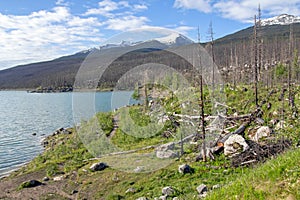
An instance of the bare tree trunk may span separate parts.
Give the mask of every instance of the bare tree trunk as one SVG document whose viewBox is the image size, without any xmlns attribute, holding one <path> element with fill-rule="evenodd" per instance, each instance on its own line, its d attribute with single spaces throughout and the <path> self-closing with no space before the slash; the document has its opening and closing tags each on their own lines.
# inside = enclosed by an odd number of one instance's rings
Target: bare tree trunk
<svg viewBox="0 0 300 200">
<path fill-rule="evenodd" d="M 201 60 L 200 60 L 200 66 L 201 70 L 200 79 L 200 106 L 199 104 L 201 111 L 201 125 L 200 125 L 202 129 L 202 138 L 203 140 L 201 152 L 203 161 L 205 162 L 207 161 L 206 152 L 206 143 L 205 130 L 205 126 L 204 109 L 204 102 L 203 85 L 203 78 L 202 74 L 203 72 Z M 198 41 L 200 47 L 200 38 L 199 27 L 198 29 Z M 200 59 L 201 59 L 200 50 L 199 48 L 199 55 L 198 55 Z"/>
<path fill-rule="evenodd" d="M 293 42 L 293 24 L 291 24 L 290 27 L 289 45 L 289 54 L 288 61 L 289 59 L 288 68 L 288 86 L 289 106 L 291 106 L 292 95 L 291 94 L 291 78 L 292 74 L 291 70 L 292 71 L 293 55 L 293 45 L 294 47 Z"/>
<path fill-rule="evenodd" d="M 255 81 L 255 102 L 257 109 L 258 107 L 258 57 L 257 40 L 257 27 L 256 14 L 254 17 L 254 32 L 253 35 L 254 33 L 253 41 L 254 61 L 254 65 Z"/>
<path fill-rule="evenodd" d="M 215 83 L 215 69 L 214 65 L 215 61 L 214 54 L 214 34 L 213 29 L 212 22 L 210 22 L 209 27 L 208 33 L 209 35 L 211 47 L 211 54 L 213 63 L 212 74 L 212 96 L 214 99 Z"/>
</svg>

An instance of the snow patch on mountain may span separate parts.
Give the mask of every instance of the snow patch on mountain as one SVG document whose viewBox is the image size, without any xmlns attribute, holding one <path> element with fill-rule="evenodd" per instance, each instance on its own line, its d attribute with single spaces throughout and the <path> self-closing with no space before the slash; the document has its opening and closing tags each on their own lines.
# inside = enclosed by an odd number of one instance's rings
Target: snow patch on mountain
<svg viewBox="0 0 300 200">
<path fill-rule="evenodd" d="M 173 45 L 175 44 L 180 45 L 189 44 L 193 43 L 193 41 L 182 35 L 178 33 L 173 33 L 169 35 L 162 37 L 153 39 L 161 43 L 168 45 Z"/>
<path fill-rule="evenodd" d="M 281 14 L 283 15 L 276 16 L 271 18 L 265 19 L 262 20 L 261 23 L 262 26 L 275 25 L 288 25 L 294 23 L 300 23 L 300 17 L 298 16 L 291 15 L 285 14 Z"/>
<path fill-rule="evenodd" d="M 182 35 L 178 33 L 171 33 L 171 34 L 145 41 L 132 42 L 130 41 L 123 41 L 119 43 L 111 43 L 100 46 L 99 50 L 100 49 L 107 49 L 119 47 L 124 47 L 133 46 L 146 42 L 156 41 L 166 45 L 169 46 L 178 46 L 190 44 L 194 43 L 193 41 Z"/>
</svg>

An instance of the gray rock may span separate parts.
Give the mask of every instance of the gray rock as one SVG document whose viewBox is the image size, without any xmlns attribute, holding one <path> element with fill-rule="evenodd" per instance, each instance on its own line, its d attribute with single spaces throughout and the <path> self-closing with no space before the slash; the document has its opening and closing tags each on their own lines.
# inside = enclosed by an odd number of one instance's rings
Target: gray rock
<svg viewBox="0 0 300 200">
<path fill-rule="evenodd" d="M 207 192 L 203 192 L 205 193 L 199 195 L 199 198 L 205 198 L 207 196 Z"/>
<path fill-rule="evenodd" d="M 20 186 L 20 188 L 29 188 L 39 186 L 43 184 L 39 181 L 35 180 L 31 180 L 29 181 L 23 182 Z"/>
<path fill-rule="evenodd" d="M 185 164 L 181 165 L 178 167 L 179 174 L 180 173 L 184 174 L 188 173 L 192 173 L 192 169 L 189 165 Z"/>
<path fill-rule="evenodd" d="M 240 154 L 242 152 L 246 151 L 249 147 L 245 140 L 242 136 L 235 134 L 231 136 L 224 142 L 224 155 L 227 156 L 232 156 Z"/>
<path fill-rule="evenodd" d="M 139 197 L 139 198 L 135 200 L 148 200 L 148 198 L 146 197 Z"/>
<path fill-rule="evenodd" d="M 52 179 L 55 181 L 61 181 L 65 178 L 64 177 L 63 175 L 55 177 Z"/>
<path fill-rule="evenodd" d="M 44 176 L 43 181 L 49 181 L 49 177 L 45 177 Z"/>
<path fill-rule="evenodd" d="M 144 171 L 144 167 L 142 166 L 137 166 L 133 171 L 136 173 L 140 173 Z"/>
<path fill-rule="evenodd" d="M 101 162 L 97 163 L 92 164 L 91 168 L 90 166 L 90 170 L 95 171 L 101 171 L 107 168 L 109 166 L 105 163 Z"/>
<path fill-rule="evenodd" d="M 286 122 L 282 120 L 278 122 L 275 127 L 275 130 L 279 130 L 287 127 Z"/>
<path fill-rule="evenodd" d="M 163 151 L 174 150 L 175 146 L 175 143 L 174 142 L 171 142 L 164 144 L 157 147 L 156 148 L 157 151 Z"/>
<path fill-rule="evenodd" d="M 128 189 L 127 189 L 125 193 L 127 194 L 128 193 L 135 193 L 136 191 L 136 189 L 134 188 L 130 188 Z"/>
<path fill-rule="evenodd" d="M 164 187 L 162 190 L 162 194 L 165 196 L 169 196 L 174 194 L 175 192 L 175 190 L 170 186 L 166 186 L 168 187 Z"/>
<path fill-rule="evenodd" d="M 262 126 L 262 128 L 261 126 L 251 138 L 250 136 L 250 139 L 256 142 L 258 142 L 262 139 L 270 136 L 270 135 L 272 131 L 268 126 Z"/>
<path fill-rule="evenodd" d="M 162 200 L 167 200 L 167 195 L 162 195 L 164 196 L 161 196 L 157 199 Z"/>
<path fill-rule="evenodd" d="M 217 189 L 221 188 L 221 185 L 219 184 L 215 185 L 213 185 L 212 189 L 215 190 L 213 189 Z"/>
<path fill-rule="evenodd" d="M 171 150 L 166 150 L 168 151 L 156 151 L 156 157 L 158 158 L 165 159 L 174 158 L 178 157 L 178 153 L 175 152 Z"/>
<path fill-rule="evenodd" d="M 71 193 L 71 194 L 75 194 L 79 192 L 77 190 L 73 190 Z"/>
<path fill-rule="evenodd" d="M 200 195 L 206 193 L 208 190 L 206 185 L 204 184 L 199 185 L 196 189 L 197 191 Z"/>
</svg>

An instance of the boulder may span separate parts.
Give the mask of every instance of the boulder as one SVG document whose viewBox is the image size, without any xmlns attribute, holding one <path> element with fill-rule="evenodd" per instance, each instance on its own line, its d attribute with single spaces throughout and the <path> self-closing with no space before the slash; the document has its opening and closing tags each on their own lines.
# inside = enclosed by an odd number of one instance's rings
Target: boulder
<svg viewBox="0 0 300 200">
<path fill-rule="evenodd" d="M 180 165 L 178 168 L 179 173 L 185 174 L 188 173 L 192 173 L 193 169 L 188 165 L 186 164 L 182 164 L 184 165 Z"/>
<path fill-rule="evenodd" d="M 136 189 L 134 188 L 130 188 L 126 190 L 125 194 L 129 193 L 133 193 L 132 194 L 136 192 Z"/>
<path fill-rule="evenodd" d="M 135 200 L 148 200 L 148 198 L 146 197 L 139 197 L 139 198 Z"/>
<path fill-rule="evenodd" d="M 246 151 L 249 147 L 245 140 L 242 136 L 235 134 L 233 135 L 231 135 L 224 143 L 224 155 L 227 156 L 232 156 L 237 155 L 242 152 Z"/>
<path fill-rule="evenodd" d="M 55 177 L 52 179 L 55 181 L 61 181 L 65 178 L 64 177 L 63 175 Z"/>
<path fill-rule="evenodd" d="M 137 166 L 133 171 L 137 173 L 140 173 L 144 171 L 144 166 Z"/>
<path fill-rule="evenodd" d="M 281 120 L 276 124 L 275 129 L 275 130 L 279 130 L 287 127 L 286 122 L 282 120 Z"/>
<path fill-rule="evenodd" d="M 167 200 L 168 195 L 167 197 L 167 195 L 162 195 L 164 196 L 161 196 L 157 199 L 162 200 Z"/>
<path fill-rule="evenodd" d="M 72 190 L 71 194 L 77 194 L 78 192 L 78 190 Z"/>
<path fill-rule="evenodd" d="M 25 188 L 29 188 L 39 186 L 43 184 L 39 181 L 35 180 L 28 180 L 30 181 L 26 181 L 22 183 L 19 187 L 20 189 Z"/>
<path fill-rule="evenodd" d="M 268 126 L 263 126 L 259 128 L 254 135 L 250 137 L 250 139 L 256 142 L 258 142 L 262 139 L 270 136 L 270 135 L 272 131 Z"/>
<path fill-rule="evenodd" d="M 156 157 L 158 158 L 165 159 L 174 158 L 178 157 L 178 153 L 175 152 L 171 150 L 167 150 L 169 151 L 156 151 Z"/>
<path fill-rule="evenodd" d="M 201 195 L 207 192 L 208 190 L 207 186 L 204 184 L 200 184 L 202 185 L 199 185 L 196 189 L 199 195 L 200 194 Z"/>
<path fill-rule="evenodd" d="M 89 169 L 93 171 L 101 171 L 107 168 L 109 166 L 105 163 L 101 162 L 97 163 L 92 164 L 92 165 Z"/>
<path fill-rule="evenodd" d="M 219 184 L 216 184 L 215 186 L 214 184 L 212 188 L 213 190 L 221 188 L 221 185 Z"/>
<path fill-rule="evenodd" d="M 168 187 L 164 187 L 162 190 L 162 194 L 165 196 L 169 196 L 175 194 L 175 190 L 170 186 L 166 186 Z"/>
<path fill-rule="evenodd" d="M 173 142 L 168 142 L 170 143 L 163 144 L 157 147 L 156 148 L 157 151 L 163 151 L 174 150 L 175 146 L 175 143 Z"/>
</svg>

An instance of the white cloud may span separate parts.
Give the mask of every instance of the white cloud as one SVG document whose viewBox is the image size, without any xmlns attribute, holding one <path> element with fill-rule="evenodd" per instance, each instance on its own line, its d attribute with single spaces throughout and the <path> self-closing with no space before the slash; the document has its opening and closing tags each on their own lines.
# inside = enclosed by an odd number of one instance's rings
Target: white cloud
<svg viewBox="0 0 300 200">
<path fill-rule="evenodd" d="M 282 14 L 286 13 L 296 15 L 300 15 L 299 5 L 300 7 L 300 0 L 292 0 L 288 1 L 276 0 L 244 0 L 240 1 L 236 0 L 231 0 L 229 1 L 221 1 L 214 4 L 213 6 L 216 12 L 220 12 L 223 17 L 240 21 L 244 22 L 248 22 L 253 20 L 255 14 L 257 14 L 258 5 L 260 5 L 262 10 L 263 15 L 268 17 Z"/>
<path fill-rule="evenodd" d="M 139 12 L 147 9 L 148 7 L 144 4 L 136 4 L 132 5 L 127 1 L 120 1 L 116 2 L 111 0 L 103 0 L 98 3 L 98 8 L 92 8 L 87 10 L 84 15 L 86 16 L 93 15 L 100 15 L 106 17 L 111 18 L 117 15 L 121 15 L 128 14 L 128 11 L 131 15 L 132 13 L 133 12 Z"/>
<path fill-rule="evenodd" d="M 101 15 L 107 17 L 112 17 L 114 16 L 113 11 L 121 10 L 122 9 L 131 7 L 127 1 L 123 1 L 117 2 L 109 0 L 103 0 L 98 3 L 98 8 L 94 8 L 88 9 L 84 15 L 88 16 L 91 15 Z"/>
<path fill-rule="evenodd" d="M 150 20 L 144 16 L 136 16 L 136 13 L 140 12 L 149 8 L 144 4 L 131 4 L 127 1 L 123 1 L 103 0 L 98 3 L 97 7 L 88 9 L 84 14 L 73 15 L 68 7 L 69 3 L 64 0 L 56 0 L 56 6 L 50 10 L 41 10 L 25 15 L 7 15 L 0 12 L 0 43 L 2 48 L 0 50 L 0 70 L 9 67 L 30 62 L 34 62 L 53 59 L 63 55 L 66 55 L 93 47 L 97 46 L 106 39 L 100 30 L 125 31 L 146 26 Z"/>
<path fill-rule="evenodd" d="M 107 29 L 122 31 L 135 29 L 138 28 L 144 27 L 149 20 L 148 19 L 148 18 L 141 16 L 139 17 L 131 15 L 129 16 L 125 16 L 117 18 L 112 18 L 107 20 L 105 23 L 107 25 Z"/>
<path fill-rule="evenodd" d="M 195 30 L 197 29 L 195 27 L 187 26 L 177 26 L 179 27 L 174 27 L 176 28 L 172 29 L 184 35 L 188 35 L 188 31 Z"/>
<path fill-rule="evenodd" d="M 144 10 L 148 9 L 148 7 L 144 4 L 131 4 L 127 1 L 121 1 L 103 0 L 98 3 L 98 8 L 92 8 L 87 10 L 84 14 L 84 16 L 91 16 L 89 15 L 95 16 L 99 15 L 102 17 L 107 18 L 103 20 L 103 24 L 102 24 L 105 29 L 108 29 L 118 31 L 125 31 L 137 28 L 144 27 L 149 20 L 147 17 L 143 16 L 136 16 L 135 14 Z"/>
<path fill-rule="evenodd" d="M 198 10 L 202 12 L 207 13 L 211 12 L 211 6 L 209 2 L 211 1 L 209 0 L 175 0 L 174 7 L 177 8 L 194 9 Z"/>
<path fill-rule="evenodd" d="M 219 13 L 223 16 L 222 17 L 235 20 L 244 22 L 248 22 L 252 20 L 253 19 L 255 14 L 257 14 L 257 10 L 258 4 L 254 7 L 250 6 L 245 6 L 241 5 L 241 2 L 229 1 L 223 1 L 215 4 L 214 5 L 214 9 Z"/>
<path fill-rule="evenodd" d="M 59 56 L 76 52 L 82 50 L 82 44 L 85 44 L 86 48 L 90 46 L 95 46 L 102 41 L 99 27 L 102 25 L 97 18 L 89 17 L 84 18 L 82 17 L 72 15 L 67 7 L 56 7 L 49 11 L 43 10 L 32 13 L 28 15 L 5 15 L 0 13 L 0 43 L 2 47 L 0 50 L 0 69 L 10 67 L 17 64 L 51 59 Z"/>
<path fill-rule="evenodd" d="M 65 2 L 65 0 L 57 0 L 55 4 L 58 6 L 68 6 L 71 4 L 69 2 Z"/>
<path fill-rule="evenodd" d="M 137 11 L 147 10 L 148 8 L 146 5 L 142 4 L 135 4 L 134 6 L 133 4 L 133 8 L 136 12 Z"/>
<path fill-rule="evenodd" d="M 286 13 L 296 15 L 300 15 L 300 0 L 291 0 L 287 1 L 277 0 L 213 0 L 215 1 L 209 0 L 197 0 L 199 1 L 191 0 L 175 0 L 174 5 L 175 8 L 194 9 L 206 13 L 213 12 L 218 14 L 225 18 L 231 19 L 243 22 L 248 22 L 253 21 L 254 16 L 257 12 L 258 5 L 260 4 L 262 10 L 263 16 L 269 17 Z"/>
</svg>

